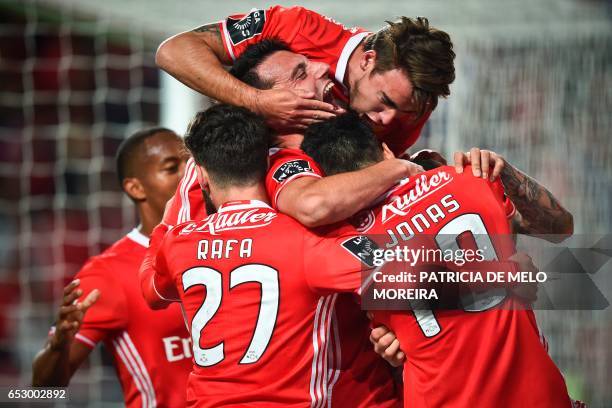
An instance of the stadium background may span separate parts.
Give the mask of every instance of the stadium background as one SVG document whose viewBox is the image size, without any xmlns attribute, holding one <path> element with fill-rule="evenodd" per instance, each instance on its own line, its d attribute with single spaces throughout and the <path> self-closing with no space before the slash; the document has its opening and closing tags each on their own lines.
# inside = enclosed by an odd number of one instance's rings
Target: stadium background
<svg viewBox="0 0 612 408">
<path fill-rule="evenodd" d="M 182 133 L 192 113 L 207 101 L 158 71 L 154 64 L 154 49 L 166 36 L 255 7 L 267 7 L 271 2 L 191 0 L 164 1 L 82 0 L 0 0 L 0 386 L 28 385 L 32 358 L 44 341 L 66 278 L 73 275 L 89 256 L 97 254 L 129 230 L 137 221 L 129 201 L 121 195 L 114 172 L 114 152 L 123 138 L 140 127 L 160 123 Z M 475 146 L 493 149 L 549 187 L 574 214 L 576 233 L 612 233 L 612 146 L 610 142 L 612 101 L 612 9 L 609 2 L 592 0 L 547 0 L 379 1 L 319 0 L 300 3 L 348 25 L 360 25 L 373 30 L 379 28 L 384 20 L 400 15 L 429 17 L 432 25 L 451 33 L 457 52 L 457 76 L 450 99 L 439 104 L 416 147 L 428 147 L 446 153 Z M 612 407 L 611 371 L 612 367 L 612 315 L 611 311 L 538 311 L 539 322 L 549 340 L 551 354 L 564 373 L 574 396 L 588 401 L 592 407 Z M 106 355 L 99 351 L 72 380 L 70 405 L 120 406 L 121 393 Z M 610 294 L 611 282 L 609 273 L 596 282 Z"/>
</svg>

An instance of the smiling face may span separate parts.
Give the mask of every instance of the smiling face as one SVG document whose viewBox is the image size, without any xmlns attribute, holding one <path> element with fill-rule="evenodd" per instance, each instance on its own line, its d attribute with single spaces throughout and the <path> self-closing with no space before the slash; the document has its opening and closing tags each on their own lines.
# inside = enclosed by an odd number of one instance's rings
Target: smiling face
<svg viewBox="0 0 612 408">
<path fill-rule="evenodd" d="M 321 62 L 314 62 L 302 55 L 287 51 L 277 51 L 269 56 L 257 66 L 256 72 L 263 80 L 273 83 L 273 89 L 288 89 L 295 90 L 297 89 L 315 93 L 315 99 L 326 102 L 333 103 L 333 99 L 331 91 L 334 85 L 333 81 L 329 77 L 329 65 Z"/>
</svg>

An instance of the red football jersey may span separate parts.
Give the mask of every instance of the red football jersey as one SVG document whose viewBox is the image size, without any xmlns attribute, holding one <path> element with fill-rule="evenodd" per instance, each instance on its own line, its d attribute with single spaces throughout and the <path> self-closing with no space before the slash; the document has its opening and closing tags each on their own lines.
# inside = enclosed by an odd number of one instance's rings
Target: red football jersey
<svg viewBox="0 0 612 408">
<path fill-rule="evenodd" d="M 354 231 L 328 238 L 323 238 L 309 231 L 290 217 L 280 214 L 262 201 L 238 201 L 225 204 L 214 214 L 201 221 L 180 224 L 166 234 L 155 262 L 154 289 L 152 297 L 158 293 L 166 299 L 180 297 L 191 328 L 194 361 L 193 370 L 188 382 L 188 406 L 325 406 L 335 402 L 340 406 L 397 406 L 392 386 L 371 390 L 368 383 L 361 384 L 362 378 L 347 378 L 341 362 L 342 352 L 337 341 L 338 335 L 332 323 L 340 292 L 357 293 L 361 279 L 359 261 L 343 248 L 357 238 Z M 350 396 L 348 390 L 337 396 L 335 384 L 352 384 Z"/>
<path fill-rule="evenodd" d="M 233 15 L 218 23 L 227 57 L 234 61 L 248 46 L 264 39 L 275 38 L 287 43 L 292 51 L 303 55 L 314 61 L 327 63 L 330 67 L 331 76 L 335 83 L 334 93 L 337 98 L 347 103 L 349 94 L 344 84 L 349 57 L 369 32 L 359 27 L 349 28 L 332 19 L 300 6 L 287 7 L 273 6 L 267 9 L 253 9 L 247 14 Z M 400 155 L 416 142 L 429 115 L 428 113 L 416 123 L 410 123 L 397 120 L 386 127 L 377 128 L 376 132 L 380 139 L 385 142 L 396 155 Z"/>
<path fill-rule="evenodd" d="M 162 311 L 152 311 L 141 296 L 138 272 L 148 244 L 148 238 L 135 229 L 101 254 L 90 259 L 76 276 L 84 293 L 81 300 L 94 289 L 99 289 L 101 293 L 99 299 L 86 313 L 81 327 L 75 338 L 92 349 L 100 341 L 113 353 L 115 366 L 124 394 L 126 407 L 153 407 L 158 406 L 179 407 L 185 404 L 187 378 L 191 368 L 191 350 L 189 337 L 179 305 L 175 304 Z"/>
<path fill-rule="evenodd" d="M 478 300 L 465 306 L 465 310 L 447 310 L 379 311 L 374 313 L 376 320 L 386 325 L 395 332 L 407 357 L 404 367 L 404 399 L 406 407 L 510 407 L 523 406 L 570 407 L 570 402 L 563 377 L 542 345 L 533 311 L 519 307 L 519 301 L 511 296 L 501 287 L 487 293 Z M 452 167 L 445 166 L 424 173 L 395 188 L 380 205 L 359 215 L 358 230 L 375 239 L 380 246 L 390 248 L 397 244 L 408 245 L 413 238 L 431 237 L 431 243 L 442 249 L 458 249 L 458 242 L 465 233 L 471 233 L 492 250 L 486 259 L 505 260 L 514 252 L 513 244 L 500 247 L 498 238 L 511 232 L 507 218 L 514 213 L 514 206 L 503 194 L 503 188 L 498 180 L 494 183 L 472 176 L 469 166 L 462 174 L 457 174 Z"/>
<path fill-rule="evenodd" d="M 302 177 L 314 177 L 319 178 L 323 177 L 323 173 L 316 162 L 309 156 L 299 149 L 278 148 L 270 149 L 270 158 L 269 169 L 265 181 L 266 189 L 273 207 L 277 209 L 277 200 L 280 193 L 285 186 L 292 181 Z"/>
</svg>

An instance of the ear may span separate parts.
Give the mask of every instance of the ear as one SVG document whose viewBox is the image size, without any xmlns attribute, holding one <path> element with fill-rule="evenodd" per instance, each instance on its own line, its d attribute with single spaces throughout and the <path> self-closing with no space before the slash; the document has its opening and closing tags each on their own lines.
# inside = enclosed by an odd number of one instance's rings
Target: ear
<svg viewBox="0 0 612 408">
<path fill-rule="evenodd" d="M 133 177 L 123 179 L 122 185 L 125 192 L 129 197 L 136 201 L 146 201 L 146 193 L 144 188 L 140 180 Z"/>
<path fill-rule="evenodd" d="M 388 160 L 396 158 L 395 157 L 394 153 L 390 150 L 386 143 L 381 143 L 381 144 L 383 151 L 383 156 L 384 160 Z"/>
<path fill-rule="evenodd" d="M 209 188 L 209 178 L 208 174 L 205 169 L 201 166 L 196 164 L 196 172 L 198 181 L 202 189 L 207 191 Z"/>
<path fill-rule="evenodd" d="M 360 68 L 364 71 L 370 72 L 374 67 L 376 62 L 376 58 L 377 56 L 376 51 L 372 50 L 368 50 L 363 53 L 360 62 Z"/>
</svg>

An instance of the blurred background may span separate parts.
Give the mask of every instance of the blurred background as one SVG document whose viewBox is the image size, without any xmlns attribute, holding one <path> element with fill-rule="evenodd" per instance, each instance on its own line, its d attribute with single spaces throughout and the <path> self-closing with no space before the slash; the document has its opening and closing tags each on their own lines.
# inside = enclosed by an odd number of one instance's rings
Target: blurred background
<svg viewBox="0 0 612 408">
<path fill-rule="evenodd" d="M 272 2 L 192 0 L 0 0 L 0 386 L 29 385 L 33 355 L 42 347 L 64 285 L 90 256 L 98 254 L 138 223 L 129 200 L 121 195 L 114 171 L 114 152 L 123 138 L 143 126 L 162 124 L 182 134 L 192 114 L 207 101 L 155 68 L 154 50 L 166 36 L 254 8 L 268 7 Z M 376 31 L 386 20 L 400 15 L 429 17 L 431 25 L 449 32 L 455 44 L 457 75 L 450 98 L 439 104 L 415 148 L 428 147 L 447 154 L 475 146 L 492 149 L 546 185 L 574 215 L 577 234 L 612 233 L 612 6 L 605 0 L 530 0 L 396 1 L 318 0 L 299 3 L 350 26 L 357 25 Z M 591 407 L 612 407 L 612 315 L 611 311 L 538 311 L 538 320 L 549 342 L 551 355 L 563 372 L 574 397 L 587 401 Z M 70 405 L 121 406 L 122 396 L 110 361 L 102 349 L 72 378 Z M 612 293 L 609 273 L 597 282 L 608 294 Z"/>
</svg>

